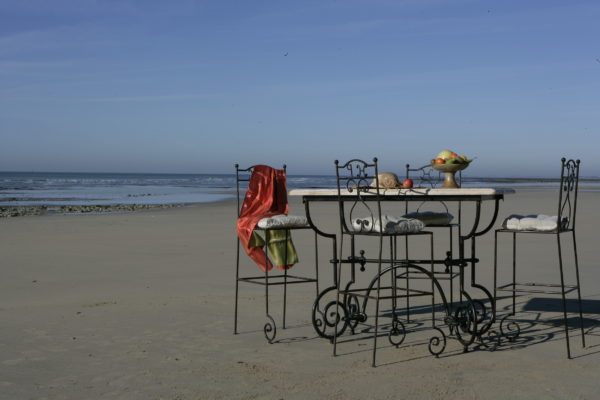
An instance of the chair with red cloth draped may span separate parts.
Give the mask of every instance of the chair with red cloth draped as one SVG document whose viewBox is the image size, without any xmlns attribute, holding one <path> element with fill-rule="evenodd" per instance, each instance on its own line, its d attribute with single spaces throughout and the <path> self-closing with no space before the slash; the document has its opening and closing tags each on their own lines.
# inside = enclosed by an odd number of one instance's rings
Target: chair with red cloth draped
<svg viewBox="0 0 600 400">
<path fill-rule="evenodd" d="M 289 208 L 287 198 L 286 175 L 286 165 L 281 170 L 264 165 L 257 165 L 247 168 L 241 168 L 235 163 L 236 173 L 237 203 L 237 241 L 234 335 L 238 333 L 238 316 L 239 282 L 263 285 L 265 289 L 265 312 L 267 321 L 263 328 L 266 339 L 272 343 L 276 335 L 276 324 L 269 311 L 269 286 L 283 285 L 283 307 L 282 326 L 285 330 L 286 321 L 287 289 L 288 284 L 307 283 L 315 283 L 318 295 L 318 258 L 315 256 L 315 277 L 306 277 L 288 274 L 288 270 L 299 260 L 291 238 L 291 231 L 311 229 L 305 216 L 288 215 Z M 263 275 L 240 276 L 240 247 L 257 264 L 264 273 Z M 240 208 L 240 190 L 243 182 L 249 183 Z M 281 273 L 272 275 L 273 263 Z M 315 232 L 315 253 L 317 248 L 317 237 Z"/>
</svg>

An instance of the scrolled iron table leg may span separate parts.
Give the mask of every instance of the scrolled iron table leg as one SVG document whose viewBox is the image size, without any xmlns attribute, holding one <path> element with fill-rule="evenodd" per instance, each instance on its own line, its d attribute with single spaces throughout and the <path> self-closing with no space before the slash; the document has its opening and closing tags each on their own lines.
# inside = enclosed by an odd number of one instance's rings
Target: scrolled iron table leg
<svg viewBox="0 0 600 400">
<path fill-rule="evenodd" d="M 361 310 L 360 302 L 357 296 L 349 292 L 350 287 L 354 282 L 351 281 L 346 285 L 344 299 L 344 303 L 347 313 L 347 324 L 352 334 L 355 334 L 355 329 L 359 322 L 366 322 L 366 316 Z"/>
<path fill-rule="evenodd" d="M 465 250 L 465 241 L 471 239 L 471 288 L 480 289 L 490 301 L 490 315 L 488 315 L 485 304 L 479 300 L 473 300 L 464 291 L 463 293 L 468 300 L 467 309 L 457 310 L 457 314 L 464 320 L 468 315 L 472 313 L 473 321 L 469 323 L 473 325 L 471 332 L 474 336 L 468 341 L 470 345 L 476 339 L 487 348 L 495 349 L 500 343 L 500 337 L 503 336 L 501 327 L 501 334 L 490 330 L 493 325 L 496 321 L 495 299 L 488 289 L 481 285 L 476 283 L 476 276 L 475 265 L 478 260 L 476 257 L 476 247 L 475 238 L 483 235 L 489 231 L 493 226 L 497 218 L 499 209 L 499 199 L 495 199 L 494 208 L 492 218 L 486 227 L 479 231 L 477 230 L 479 225 L 481 214 L 481 202 L 476 202 L 476 207 L 475 220 L 470 232 L 466 235 L 459 238 L 459 248 L 460 258 L 464 260 Z"/>
<path fill-rule="evenodd" d="M 322 291 L 313 303 L 312 314 L 312 323 L 315 330 L 319 336 L 331 340 L 335 337 L 342 335 L 348 326 L 348 312 L 344 303 L 336 300 L 334 296 L 332 300 L 325 300 L 326 304 L 321 307 L 321 303 L 328 295 L 336 295 L 337 286 L 331 286 Z"/>
<path fill-rule="evenodd" d="M 451 316 L 447 322 L 451 326 L 451 330 L 459 341 L 463 346 L 463 352 L 468 352 L 468 348 L 475 340 L 477 336 L 477 319 L 475 307 L 472 301 L 465 292 L 464 294 L 466 298 L 466 304 L 457 307 L 454 312 L 453 316 Z"/>
</svg>

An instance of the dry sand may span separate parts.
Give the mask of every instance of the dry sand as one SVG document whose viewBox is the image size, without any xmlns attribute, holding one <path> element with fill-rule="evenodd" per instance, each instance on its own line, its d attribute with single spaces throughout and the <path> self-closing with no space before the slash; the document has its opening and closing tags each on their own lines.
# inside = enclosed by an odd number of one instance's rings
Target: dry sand
<svg viewBox="0 0 600 400">
<path fill-rule="evenodd" d="M 574 359 L 567 360 L 561 314 L 547 311 L 557 300 L 541 301 L 537 295 L 519 297 L 517 318 L 524 332 L 516 343 L 505 343 L 494 352 L 480 348 L 465 354 L 455 340 L 449 339 L 446 351 L 438 360 L 428 354 L 426 341 L 432 331 L 409 332 L 405 343 L 397 350 L 381 339 L 377 369 L 370 366 L 372 340 L 367 332 L 340 338 L 339 357 L 332 357 L 332 344 L 316 336 L 309 319 L 315 288 L 311 285 L 296 285 L 289 289 L 288 330 L 278 327 L 276 343 L 269 345 L 263 337 L 264 311 L 263 288 L 247 284 L 240 288 L 240 334 L 233 336 L 233 306 L 235 266 L 234 201 L 201 205 L 196 207 L 111 215 L 35 216 L 0 220 L 1 271 L 0 290 L 0 399 L 394 399 L 399 398 L 490 399 L 519 398 L 596 399 L 600 390 L 600 289 L 599 246 L 598 237 L 600 193 L 581 192 L 578 213 L 578 244 L 585 308 L 586 348 L 582 348 L 577 329 L 571 330 Z M 549 236 L 518 242 L 523 278 L 539 276 L 558 282 L 555 241 Z M 555 214 L 556 193 L 522 189 L 502 202 L 501 214 L 536 212 Z M 493 236 L 492 232 L 478 241 L 478 280 L 491 288 Z M 312 275 L 311 234 L 307 232 L 293 237 L 302 257 L 293 273 Z M 331 282 L 330 243 L 321 240 L 321 287 Z M 324 226 L 335 228 L 335 214 L 326 206 L 314 211 Z M 501 245 L 503 276 L 508 277 L 510 241 L 506 236 Z M 281 321 L 281 292 L 273 288 L 271 306 L 278 325 Z M 243 273 L 258 274 L 258 268 L 243 257 Z M 292 199 L 292 211 L 303 212 L 299 199 Z M 498 306 L 504 315 L 509 301 L 503 298 Z M 437 245 L 444 245 L 445 235 L 437 234 Z M 423 245 L 414 243 L 414 254 L 424 250 Z M 575 329 L 579 319 L 570 322 Z M 566 246 L 567 259 L 572 247 Z"/>
</svg>

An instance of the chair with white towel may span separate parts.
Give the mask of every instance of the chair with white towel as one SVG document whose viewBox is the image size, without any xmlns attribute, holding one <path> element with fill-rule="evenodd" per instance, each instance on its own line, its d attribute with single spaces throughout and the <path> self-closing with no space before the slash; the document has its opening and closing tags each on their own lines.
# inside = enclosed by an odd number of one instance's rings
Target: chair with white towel
<svg viewBox="0 0 600 400">
<path fill-rule="evenodd" d="M 575 229 L 580 161 L 562 158 L 561 175 L 558 208 L 558 214 L 554 216 L 540 214 L 530 215 L 511 215 L 504 220 L 501 228 L 496 230 L 495 235 L 494 260 L 494 298 L 497 302 L 496 291 L 504 291 L 512 293 L 512 307 L 510 316 L 515 316 L 516 300 L 516 293 L 557 294 L 562 295 L 562 308 L 566 340 L 567 356 L 571 358 L 567 312 L 566 294 L 573 291 L 577 291 L 581 333 L 583 347 L 585 347 L 585 340 L 583 322 L 583 314 L 581 300 L 580 282 Z M 557 239 L 558 263 L 560 278 L 560 284 L 552 283 L 517 282 L 516 273 L 517 268 L 516 257 L 516 238 L 523 234 L 540 234 L 553 236 Z M 498 255 L 498 233 L 510 233 L 512 237 L 512 279 L 510 283 L 497 287 Z M 572 285 L 566 284 L 561 238 L 563 234 L 568 234 L 572 237 L 574 257 L 574 265 L 576 284 Z"/>
<path fill-rule="evenodd" d="M 382 329 L 380 320 L 384 313 L 391 316 L 391 324 L 387 334 L 389 342 L 396 347 L 403 343 L 407 330 L 400 320 L 400 310 L 397 304 L 397 299 L 420 296 L 431 296 L 432 327 L 439 332 L 435 320 L 435 291 L 439 292 L 441 300 L 447 312 L 447 303 L 439 285 L 433 274 L 433 234 L 424 230 L 426 224 L 416 219 L 387 215 L 381 210 L 385 197 L 379 183 L 378 163 L 375 157 L 371 163 L 356 159 L 343 163 L 335 160 L 340 224 L 339 239 L 339 258 L 336 262 L 337 274 L 340 283 L 337 288 L 337 299 L 334 304 L 338 304 L 334 320 L 344 324 L 343 331 L 347 325 L 354 333 L 354 327 L 360 323 L 364 324 L 368 317 L 366 310 L 369 299 L 374 303 L 373 324 L 366 329 L 373 335 L 372 366 L 376 364 L 377 341 Z M 429 255 L 423 260 L 407 260 L 403 257 L 398 258 L 396 238 L 405 236 L 419 236 L 428 239 Z M 400 286 L 404 279 L 399 279 L 406 269 L 424 274 L 431 282 L 431 288 L 420 290 Z M 360 271 L 365 271 L 368 264 L 374 265 L 367 287 L 362 286 L 355 268 L 360 265 Z M 349 266 L 350 280 L 342 286 L 342 265 Z M 381 301 L 391 301 L 391 312 L 382 313 Z M 336 352 L 338 334 L 334 335 L 334 356 Z M 430 346 L 429 351 L 437 356 L 443 349 L 437 352 Z M 367 257 L 367 247 L 374 253 Z M 389 248 L 389 255 L 384 255 L 385 247 Z M 428 270 L 418 264 L 430 265 Z"/>
<path fill-rule="evenodd" d="M 413 211 L 409 211 L 408 202 L 406 204 L 404 217 L 418 219 L 425 223 L 427 229 L 447 229 L 448 235 L 448 247 L 445 251 L 445 257 L 449 260 L 454 258 L 454 228 L 461 236 L 461 226 L 460 228 L 462 206 L 459 201 L 457 206 L 458 218 L 453 223 L 454 217 L 450 212 L 447 204 L 439 200 L 437 210 L 431 210 L 423 211 L 420 207 L 426 204 L 431 207 L 432 202 L 424 202 Z M 410 164 L 406 164 L 406 178 L 414 179 L 415 187 L 435 188 L 442 179 L 441 174 L 433 169 L 430 163 L 418 168 L 411 168 Z M 451 265 L 443 265 L 443 268 L 434 268 L 434 274 L 439 281 L 447 280 L 449 285 L 449 298 L 450 306 L 453 307 L 454 295 L 454 287 L 453 283 L 454 279 L 460 277 L 460 271 L 456 271 L 455 266 Z M 406 236 L 405 243 L 406 258 L 409 257 L 408 253 L 409 249 L 408 240 Z M 462 171 L 458 171 L 457 181 L 459 185 L 462 183 Z M 411 278 L 418 279 L 419 273 Z M 407 311 L 409 308 L 409 302 L 407 298 Z"/>
</svg>

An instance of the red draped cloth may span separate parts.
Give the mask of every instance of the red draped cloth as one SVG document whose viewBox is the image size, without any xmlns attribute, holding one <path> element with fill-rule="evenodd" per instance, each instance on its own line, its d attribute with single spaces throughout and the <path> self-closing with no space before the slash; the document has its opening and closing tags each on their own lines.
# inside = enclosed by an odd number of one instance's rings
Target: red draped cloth
<svg viewBox="0 0 600 400">
<path fill-rule="evenodd" d="M 272 264 L 266 257 L 262 247 L 249 247 L 249 243 L 253 232 L 257 224 L 261 219 L 276 215 L 288 213 L 288 207 L 286 183 L 286 174 L 284 170 L 278 170 L 265 165 L 255 165 L 253 170 L 237 224 L 237 233 L 247 254 L 258 264 L 263 271 L 272 269 Z M 287 266 L 278 266 L 279 269 L 283 269 Z"/>
</svg>

